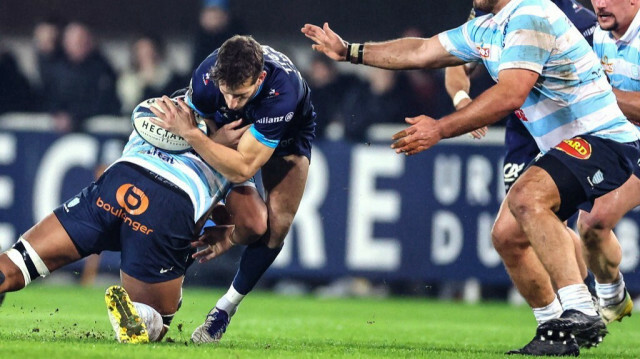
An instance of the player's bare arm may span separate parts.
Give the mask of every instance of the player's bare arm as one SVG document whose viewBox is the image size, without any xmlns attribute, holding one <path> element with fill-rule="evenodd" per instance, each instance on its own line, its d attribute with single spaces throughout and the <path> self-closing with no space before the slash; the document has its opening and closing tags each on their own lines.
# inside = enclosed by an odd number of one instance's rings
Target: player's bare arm
<svg viewBox="0 0 640 359">
<path fill-rule="evenodd" d="M 395 134 L 392 138 L 395 142 L 390 146 L 398 153 L 404 153 L 409 156 L 430 148 L 442 139 L 454 137 L 496 122 L 510 113 L 520 108 L 538 79 L 539 74 L 528 70 L 516 69 L 507 69 L 500 72 L 499 77 L 499 82 L 479 96 L 467 106 L 449 115 L 437 120 L 424 115 L 405 119 L 411 126 L 406 129 Z"/>
<path fill-rule="evenodd" d="M 447 67 L 445 70 L 445 87 L 453 102 L 454 108 L 458 110 L 470 104 L 472 100 L 469 96 L 471 83 L 469 73 L 474 69 L 467 65 L 463 65 L 451 67 Z M 476 139 L 480 139 L 484 137 L 488 131 L 488 127 L 484 127 L 470 132 L 470 136 Z"/>
<path fill-rule="evenodd" d="M 465 70 L 465 66 L 463 65 L 457 66 L 449 67 L 445 69 L 445 88 L 449 96 L 453 99 L 459 91 L 463 91 L 469 93 L 471 84 L 470 79 Z M 465 105 L 471 101 L 465 101 Z"/>
<path fill-rule="evenodd" d="M 436 36 L 427 39 L 411 37 L 393 40 L 384 42 L 360 44 L 363 48 L 363 63 L 369 66 L 395 70 L 408 69 L 441 68 L 465 63 L 460 59 L 446 51 Z M 322 28 L 311 24 L 305 24 L 301 31 L 307 37 L 316 43 L 311 47 L 316 51 L 320 52 L 337 61 L 347 61 L 348 42 L 344 41 L 339 35 L 330 29 L 329 24 L 325 23 Z"/>
<path fill-rule="evenodd" d="M 247 125 L 243 127 L 239 127 L 242 123 L 244 119 L 239 119 L 237 120 L 226 124 L 212 132 L 209 137 L 215 142 L 231 148 L 233 149 L 237 149 L 238 144 L 243 134 L 249 129 L 250 125 Z"/>
<path fill-rule="evenodd" d="M 271 156 L 274 150 L 261 143 L 250 133 L 245 132 L 240 139 L 237 150 L 227 147 L 212 140 L 196 127 L 193 111 L 180 98 L 176 107 L 170 99 L 164 95 L 159 105 L 163 112 L 154 109 L 154 113 L 159 119 L 149 119 L 153 123 L 184 138 L 203 159 L 232 182 L 237 183 L 248 181 Z"/>
<path fill-rule="evenodd" d="M 613 91 L 616 96 L 618 104 L 620 108 L 629 121 L 638 126 L 640 126 L 640 93 L 632 91 L 625 91 L 619 90 L 614 88 Z"/>
</svg>

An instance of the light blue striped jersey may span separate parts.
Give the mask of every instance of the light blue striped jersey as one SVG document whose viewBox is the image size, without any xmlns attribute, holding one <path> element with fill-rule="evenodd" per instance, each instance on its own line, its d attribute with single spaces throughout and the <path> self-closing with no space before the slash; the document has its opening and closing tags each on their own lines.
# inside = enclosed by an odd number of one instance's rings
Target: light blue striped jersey
<svg viewBox="0 0 640 359">
<path fill-rule="evenodd" d="M 520 110 L 515 112 L 535 139 L 540 150 L 544 153 L 562 141 L 585 133 L 620 142 L 631 142 L 640 139 L 640 133 L 626 119 L 619 108 L 614 95 L 597 58 L 588 43 L 562 11 L 549 0 L 511 0 L 499 13 L 478 17 L 457 28 L 440 34 L 438 39 L 447 51 L 467 62 L 483 62 L 491 76 L 497 81 L 499 72 L 506 69 L 524 69 L 536 72 L 540 77 Z"/>
<path fill-rule="evenodd" d="M 594 34 L 593 48 L 610 80 L 611 85 L 615 88 L 624 91 L 640 91 L 640 10 L 623 36 L 616 40 L 610 32 L 603 30 L 598 26 Z"/>
<path fill-rule="evenodd" d="M 197 155 L 191 152 L 176 154 L 165 152 L 147 143 L 134 131 L 129 138 L 121 157 L 116 163 L 122 161 L 133 163 L 153 172 L 174 184 L 185 192 L 192 201 L 194 208 L 194 220 L 196 221 L 209 210 L 211 206 L 224 198 L 232 185 L 224 176 L 215 170 Z"/>
</svg>

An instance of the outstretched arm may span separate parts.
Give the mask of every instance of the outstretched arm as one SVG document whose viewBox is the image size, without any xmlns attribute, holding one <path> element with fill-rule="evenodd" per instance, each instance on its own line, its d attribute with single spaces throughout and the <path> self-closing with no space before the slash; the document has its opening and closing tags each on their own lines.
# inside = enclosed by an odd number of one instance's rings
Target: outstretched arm
<svg viewBox="0 0 640 359">
<path fill-rule="evenodd" d="M 462 60 L 446 51 L 436 36 L 429 38 L 421 38 L 411 37 L 376 43 L 357 44 L 363 47 L 362 61 L 365 65 L 393 70 L 406 69 L 440 68 L 464 63 Z M 339 35 L 331 30 L 327 22 L 321 27 L 310 24 L 305 24 L 301 31 L 307 37 L 314 41 L 313 49 L 320 52 L 337 61 L 346 61 L 351 54 L 347 54 L 348 42 L 344 41 Z M 353 49 L 352 54 L 357 57 L 357 50 Z"/>
<path fill-rule="evenodd" d="M 424 115 L 405 119 L 411 126 L 404 130 L 399 132 L 391 138 L 395 141 L 391 146 L 398 153 L 404 153 L 408 155 L 416 154 L 433 146 L 442 139 L 454 137 L 496 122 L 510 113 L 522 106 L 539 77 L 538 73 L 532 71 L 520 69 L 508 69 L 500 72 L 498 83 L 487 90 L 462 109 L 440 119 L 436 120 Z"/>
</svg>

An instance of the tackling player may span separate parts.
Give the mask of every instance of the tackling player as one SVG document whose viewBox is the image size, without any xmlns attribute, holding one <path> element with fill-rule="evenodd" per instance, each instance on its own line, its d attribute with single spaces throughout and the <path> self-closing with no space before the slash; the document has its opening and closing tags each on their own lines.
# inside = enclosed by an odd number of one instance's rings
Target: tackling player
<svg viewBox="0 0 640 359">
<path fill-rule="evenodd" d="M 153 111 L 163 121 L 154 121 L 158 125 L 185 138 L 205 161 L 233 182 L 246 181 L 260 169 L 266 195 L 264 203 L 254 189 L 244 194 L 242 203 L 235 203 L 233 190 L 226 202 L 236 230 L 230 241 L 219 242 L 202 260 L 208 260 L 218 255 L 234 244 L 249 244 L 242 255 L 238 271 L 228 291 L 208 314 L 204 324 L 197 328 L 192 335 L 192 340 L 197 343 L 216 342 L 220 340 L 240 302 L 252 289 L 280 252 L 303 195 L 308 173 L 316 115 L 311 104 L 309 88 L 297 69 L 287 56 L 267 46 L 262 46 L 250 36 L 233 36 L 216 50 L 194 71 L 185 102 L 179 102 L 178 108 L 165 96 L 163 112 Z M 236 150 L 226 147 L 209 139 L 194 127 L 192 109 L 204 118 L 213 118 L 220 126 L 241 117 L 250 127 L 240 139 Z M 238 232 L 245 226 L 259 224 L 264 217 L 266 234 L 256 241 Z"/>
<path fill-rule="evenodd" d="M 619 187 L 629 178 L 640 155 L 640 132 L 624 118 L 599 63 L 587 42 L 558 7 L 547 0 L 473 0 L 473 6 L 490 14 L 474 19 L 459 27 L 428 39 L 407 38 L 378 43 L 350 44 L 344 41 L 325 24 L 323 28 L 307 23 L 301 31 L 316 43 L 312 47 L 335 60 L 392 69 L 435 68 L 458 65 L 468 62 L 482 62 L 497 83 L 464 108 L 436 121 L 426 115 L 405 119 L 411 126 L 394 135 L 392 147 L 398 153 L 413 155 L 431 147 L 443 139 L 463 134 L 495 122 L 515 110 L 543 154 L 522 175 L 509 191 L 502 206 L 510 210 L 503 210 L 516 226 L 521 226 L 527 237 L 527 257 L 520 257 L 519 266 L 531 268 L 529 275 L 547 276 L 539 285 L 548 286 L 550 277 L 564 308 L 562 316 L 539 325 L 528 353 L 538 355 L 579 355 L 578 339 L 586 346 L 597 345 L 606 333 L 605 324 L 597 313 L 586 285 L 582 283 L 574 244 L 563 222 L 580 208 L 589 207 L 599 197 Z M 551 290 L 549 302 L 556 296 Z"/>
<path fill-rule="evenodd" d="M 67 201 L 22 235 L 12 248 L 0 255 L 0 293 L 22 289 L 38 277 L 44 277 L 54 270 L 92 254 L 108 250 L 121 252 L 121 285 L 108 288 L 105 298 L 110 319 L 119 342 L 140 343 L 161 340 L 166 333 L 175 313 L 180 308 L 184 275 L 187 268 L 193 261 L 194 247 L 207 245 L 205 237 L 193 242 L 214 205 L 224 197 L 233 184 L 208 165 L 195 153 L 172 154 L 151 146 L 133 132 L 120 158 L 106 170 L 100 178 Z M 220 226 L 214 230 L 221 230 L 228 235 L 231 227 Z M 252 182 L 240 185 L 255 186 Z"/>
</svg>

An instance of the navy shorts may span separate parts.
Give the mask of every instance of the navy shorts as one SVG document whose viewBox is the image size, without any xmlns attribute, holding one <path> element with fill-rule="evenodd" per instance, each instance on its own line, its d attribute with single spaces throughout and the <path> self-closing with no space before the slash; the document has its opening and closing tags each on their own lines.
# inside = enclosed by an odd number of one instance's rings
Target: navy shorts
<svg viewBox="0 0 640 359">
<path fill-rule="evenodd" d="M 196 250 L 191 248 L 190 242 L 194 240 L 195 229 L 193 205 L 186 193 L 161 177 L 136 165 L 124 162 L 119 162 L 110 167 L 97 181 L 85 188 L 78 194 L 53 211 L 71 238 L 82 257 L 105 250 L 121 252 L 121 270 L 131 276 L 144 282 L 153 283 L 168 281 L 184 275 L 187 268 L 192 262 L 191 255 Z"/>
<path fill-rule="evenodd" d="M 640 155 L 640 142 L 621 143 L 589 135 L 582 135 L 562 142 L 544 155 L 538 158 L 533 165 L 543 168 L 553 179 L 559 190 L 561 198 L 561 206 L 557 213 L 559 219 L 566 220 L 579 209 L 590 211 L 595 199 L 617 188 L 626 182 L 632 174 L 638 171 Z"/>
<path fill-rule="evenodd" d="M 295 137 L 287 138 L 283 138 L 279 143 L 275 150 L 273 155 L 276 156 L 281 157 L 293 154 L 307 157 L 310 161 L 311 155 L 312 142 L 314 138 L 313 132 L 299 132 Z"/>
<path fill-rule="evenodd" d="M 540 152 L 536 142 L 522 123 L 516 116 L 512 114 L 507 119 L 505 131 L 505 145 L 507 149 L 504 160 L 503 169 L 503 178 L 505 186 L 505 191 L 508 192 L 510 188 Z"/>
</svg>

